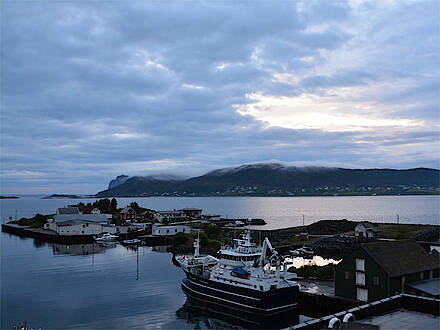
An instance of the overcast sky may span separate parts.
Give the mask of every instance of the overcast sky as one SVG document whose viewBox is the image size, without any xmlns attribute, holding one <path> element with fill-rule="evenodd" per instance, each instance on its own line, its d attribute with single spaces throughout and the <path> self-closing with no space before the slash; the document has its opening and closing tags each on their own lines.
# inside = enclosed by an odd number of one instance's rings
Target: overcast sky
<svg viewBox="0 0 440 330">
<path fill-rule="evenodd" d="M 259 162 L 278 162 L 300 166 L 309 165 L 357 168 L 403 168 L 426 167 L 439 168 L 439 95 L 440 1 L 308 1 L 299 1 L 1 1 L 1 193 L 94 193 L 107 187 L 109 180 L 120 174 L 147 175 L 154 173 L 199 174 L 216 168 Z"/>
</svg>

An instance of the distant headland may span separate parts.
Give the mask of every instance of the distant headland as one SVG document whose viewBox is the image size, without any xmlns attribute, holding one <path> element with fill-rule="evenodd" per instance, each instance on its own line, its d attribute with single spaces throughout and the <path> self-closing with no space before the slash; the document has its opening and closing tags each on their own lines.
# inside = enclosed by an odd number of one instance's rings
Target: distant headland
<svg viewBox="0 0 440 330">
<path fill-rule="evenodd" d="M 185 179 L 174 176 L 130 176 L 122 175 L 111 181 L 107 190 L 97 193 L 95 197 L 152 197 L 157 196 L 184 197 L 207 196 L 337 196 L 378 195 L 440 195 L 440 171 L 436 169 L 420 168 L 399 170 L 393 169 L 353 169 L 322 167 L 305 167 L 287 166 L 280 164 L 251 164 L 237 167 L 218 169 L 201 176 Z"/>
</svg>

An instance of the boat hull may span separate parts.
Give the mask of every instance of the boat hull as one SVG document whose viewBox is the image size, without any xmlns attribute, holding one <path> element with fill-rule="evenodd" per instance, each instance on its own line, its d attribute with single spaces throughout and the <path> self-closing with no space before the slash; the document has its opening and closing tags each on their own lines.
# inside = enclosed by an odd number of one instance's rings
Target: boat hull
<svg viewBox="0 0 440 330">
<path fill-rule="evenodd" d="M 298 310 L 299 286 L 295 285 L 288 287 L 266 292 L 259 291 L 216 282 L 202 277 L 187 273 L 187 277 L 181 283 L 182 289 L 185 293 L 189 297 L 208 302 L 237 311 L 240 311 L 260 317 L 266 317 L 276 315 L 290 311 Z"/>
</svg>

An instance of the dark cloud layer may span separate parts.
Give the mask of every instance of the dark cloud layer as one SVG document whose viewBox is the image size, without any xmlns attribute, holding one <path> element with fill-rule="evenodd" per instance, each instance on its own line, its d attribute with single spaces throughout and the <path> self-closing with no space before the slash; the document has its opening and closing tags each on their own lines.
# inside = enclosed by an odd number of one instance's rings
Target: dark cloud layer
<svg viewBox="0 0 440 330">
<path fill-rule="evenodd" d="M 438 2 L 357 3 L 341 1 L 220 2 L 66 1 L 1 2 L 2 17 L 1 151 L 2 193 L 61 192 L 94 192 L 104 188 L 109 179 L 122 173 L 133 175 L 169 172 L 192 175 L 220 167 L 254 162 L 275 161 L 304 165 L 362 167 L 438 167 L 439 83 L 439 65 Z M 339 118 L 337 125 L 319 119 L 323 113 Z M 285 99 L 288 105 L 278 108 L 277 101 Z"/>
</svg>

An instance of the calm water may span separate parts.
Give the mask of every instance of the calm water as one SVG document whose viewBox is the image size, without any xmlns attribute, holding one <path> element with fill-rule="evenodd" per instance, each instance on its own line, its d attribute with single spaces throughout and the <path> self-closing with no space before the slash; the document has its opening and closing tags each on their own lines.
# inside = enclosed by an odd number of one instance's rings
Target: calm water
<svg viewBox="0 0 440 330">
<path fill-rule="evenodd" d="M 302 225 L 302 215 L 305 214 L 305 223 L 309 224 L 315 221 L 325 219 L 345 219 L 357 221 L 390 222 L 395 222 L 398 214 L 402 223 L 440 224 L 440 196 L 370 196 L 340 197 L 204 197 L 183 198 L 179 197 L 127 198 L 117 198 L 119 207 L 125 206 L 134 200 L 141 206 L 158 210 L 165 210 L 192 207 L 202 208 L 205 213 L 219 214 L 224 217 L 247 218 L 263 218 L 268 224 L 262 228 L 271 229 Z M 57 207 L 61 207 L 70 204 L 75 204 L 81 201 L 85 203 L 94 201 L 96 199 L 72 200 L 67 199 L 55 200 L 46 200 L 35 198 L 22 198 L 18 199 L 6 199 L 0 200 L 1 209 L 0 216 L 1 221 L 5 222 L 10 217 L 14 218 L 16 213 L 18 218 L 32 216 L 37 212 L 45 214 L 54 213 Z"/>
<path fill-rule="evenodd" d="M 46 329 L 149 328 L 186 329 L 230 327 L 235 324 L 206 312 L 202 312 L 189 306 L 180 287 L 180 281 L 184 276 L 183 272 L 171 263 L 171 254 L 156 252 L 152 248 L 142 247 L 137 252 L 118 245 L 106 249 L 91 245 L 65 245 L 42 243 L 30 238 L 23 238 L 1 233 L 1 329 L 9 329 L 25 320 L 30 320 L 33 327 Z M 346 218 L 352 220 L 393 221 L 398 212 L 402 222 L 429 223 L 439 223 L 439 196 L 397 196 L 391 197 L 235 198 L 118 198 L 120 208 L 135 199 L 142 206 L 157 209 L 169 209 L 185 207 L 202 207 L 206 213 L 216 213 L 231 217 L 262 217 L 268 222 L 267 228 L 277 228 L 295 225 L 302 223 L 302 214 L 306 214 L 306 223 L 321 219 L 335 219 Z M 45 200 L 34 198 L 21 198 L 16 200 L 1 200 L 1 218 L 4 223 L 10 216 L 14 217 L 17 209 L 17 217 L 30 216 L 36 213 L 54 213 L 56 208 L 68 204 L 76 204 L 80 200 Z M 139 261 L 137 278 L 137 255 Z"/>
</svg>

